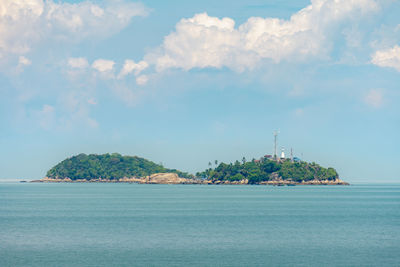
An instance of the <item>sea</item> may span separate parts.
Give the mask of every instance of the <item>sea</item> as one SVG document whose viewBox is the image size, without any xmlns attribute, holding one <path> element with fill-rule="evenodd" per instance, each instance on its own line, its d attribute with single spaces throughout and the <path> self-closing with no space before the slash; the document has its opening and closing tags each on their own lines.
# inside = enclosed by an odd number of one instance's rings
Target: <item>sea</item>
<svg viewBox="0 0 400 267">
<path fill-rule="evenodd" d="M 213 266 L 400 266 L 400 185 L 305 186 L 209 185 L 166 185 L 91 183 L 0 183 L 0 266 Z"/>
</svg>

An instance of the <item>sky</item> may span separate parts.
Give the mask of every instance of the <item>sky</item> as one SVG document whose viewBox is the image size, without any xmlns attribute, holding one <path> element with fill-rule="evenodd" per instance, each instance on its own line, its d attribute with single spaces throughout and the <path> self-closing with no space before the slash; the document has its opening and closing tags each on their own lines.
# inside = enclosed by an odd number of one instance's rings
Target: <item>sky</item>
<svg viewBox="0 0 400 267">
<path fill-rule="evenodd" d="M 286 0 L 188 1 L 180 0 L 139 2 L 126 0 L 83 1 L 1 0 L 0 8 L 0 179 L 38 179 L 45 176 L 46 171 L 65 158 L 81 153 L 118 153 L 143 157 L 165 166 L 193 173 L 207 169 L 209 161 L 232 162 L 243 157 L 250 159 L 273 153 L 273 131 L 279 129 L 278 146 L 305 160 L 336 168 L 342 179 L 352 183 L 400 183 L 400 2 L 393 0 Z"/>
</svg>

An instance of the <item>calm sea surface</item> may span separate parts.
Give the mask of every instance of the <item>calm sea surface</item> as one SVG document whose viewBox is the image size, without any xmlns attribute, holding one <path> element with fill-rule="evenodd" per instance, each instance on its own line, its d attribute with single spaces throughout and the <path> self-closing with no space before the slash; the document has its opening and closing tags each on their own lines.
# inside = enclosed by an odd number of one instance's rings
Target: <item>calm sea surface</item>
<svg viewBox="0 0 400 267">
<path fill-rule="evenodd" d="M 400 266 L 400 185 L 321 186 L 270 187 L 264 186 L 153 185 L 121 184 L 54 184 L 0 183 L 0 266 L 212 266 Z"/>
</svg>

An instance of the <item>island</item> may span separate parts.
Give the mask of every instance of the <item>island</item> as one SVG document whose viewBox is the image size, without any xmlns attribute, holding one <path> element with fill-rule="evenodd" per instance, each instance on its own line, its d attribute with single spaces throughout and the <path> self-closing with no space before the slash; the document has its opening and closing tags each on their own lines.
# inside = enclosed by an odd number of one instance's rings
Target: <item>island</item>
<svg viewBox="0 0 400 267">
<path fill-rule="evenodd" d="M 88 155 L 84 154 L 73 156 L 62 161 L 48 171 L 45 178 L 31 182 L 89 182 L 122 183 L 161 184 L 245 184 L 274 185 L 278 186 L 287 185 L 348 185 L 348 183 L 340 179 L 338 174 L 334 168 L 325 168 L 315 163 L 310 163 L 298 160 L 288 159 L 274 159 L 266 156 L 259 159 L 253 159 L 247 162 L 244 157 L 240 162 L 236 161 L 228 164 L 215 162 L 214 169 L 209 162 L 209 168 L 202 172 L 199 172 L 194 175 L 174 169 L 165 168 L 162 164 L 157 164 L 149 160 L 136 156 L 123 156 L 117 153 L 99 155 L 95 154 Z"/>
</svg>

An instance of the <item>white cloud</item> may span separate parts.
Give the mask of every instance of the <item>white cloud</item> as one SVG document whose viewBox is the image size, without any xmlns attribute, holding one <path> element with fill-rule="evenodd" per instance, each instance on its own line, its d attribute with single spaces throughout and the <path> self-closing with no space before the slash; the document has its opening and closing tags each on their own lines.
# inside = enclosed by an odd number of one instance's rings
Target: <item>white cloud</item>
<svg viewBox="0 0 400 267">
<path fill-rule="evenodd" d="M 25 69 L 23 68 L 32 64 L 31 60 L 24 56 L 19 56 L 18 63 L 17 67 L 15 69 L 15 73 L 17 74 L 23 71 Z"/>
<path fill-rule="evenodd" d="M 383 104 L 383 94 L 381 90 L 375 89 L 371 89 L 364 97 L 364 102 L 368 105 L 374 108 L 380 108 Z"/>
<path fill-rule="evenodd" d="M 307 60 L 311 58 L 327 58 L 332 44 L 328 37 L 337 26 L 351 19 L 353 20 L 369 12 L 375 11 L 379 8 L 376 2 L 372 0 L 314 0 L 310 5 L 291 16 L 289 20 L 270 18 L 251 17 L 243 24 L 235 29 L 235 22 L 229 18 L 218 18 L 209 16 L 205 13 L 198 14 L 191 18 L 182 20 L 176 24 L 176 31 L 165 37 L 164 41 L 157 52 L 151 53 L 146 56 L 146 61 L 156 65 L 156 69 L 160 71 L 170 68 L 181 68 L 185 70 L 195 68 L 216 67 L 214 68 L 228 67 L 240 71 L 253 68 L 261 60 L 272 60 L 273 62 Z"/>
<path fill-rule="evenodd" d="M 132 60 L 126 59 L 123 67 L 118 76 L 118 78 L 121 78 L 133 72 L 134 72 L 135 76 L 139 75 L 142 71 L 146 69 L 149 65 L 146 61 L 141 61 L 137 63 L 136 63 Z"/>
<path fill-rule="evenodd" d="M 145 75 L 141 75 L 136 78 L 136 83 L 139 85 L 145 85 L 148 81 L 148 76 Z"/>
<path fill-rule="evenodd" d="M 32 61 L 27 58 L 23 56 L 20 56 L 19 59 L 19 65 L 23 66 L 27 66 L 31 65 Z"/>
<path fill-rule="evenodd" d="M 70 58 L 68 59 L 68 63 L 69 67 L 79 69 L 83 69 L 88 67 L 89 65 L 89 64 L 86 58 L 80 57 L 78 58 Z"/>
<path fill-rule="evenodd" d="M 112 72 L 115 64 L 115 62 L 111 60 L 100 59 L 93 61 L 92 68 L 93 68 L 102 73 L 108 72 Z"/>
<path fill-rule="evenodd" d="M 123 1 L 105 1 L 105 4 L 99 5 L 95 4 L 90 1 L 85 1 L 73 4 L 55 2 L 51 0 L 0 0 L 0 58 L 9 54 L 25 54 L 38 42 L 46 40 L 60 40 L 70 42 L 76 42 L 86 38 L 95 37 L 105 37 L 118 31 L 125 27 L 134 16 L 143 16 L 147 15 L 148 11 L 142 4 Z"/>
<path fill-rule="evenodd" d="M 97 17 L 100 17 L 104 15 L 104 10 L 101 8 L 97 6 L 91 6 L 90 10 L 93 15 Z"/>
<path fill-rule="evenodd" d="M 156 64 L 156 68 L 160 71 L 171 67 L 180 68 L 187 70 L 197 67 L 201 68 L 208 67 L 213 67 L 220 68 L 227 65 L 232 66 L 237 64 L 251 66 L 254 62 L 254 57 L 241 57 L 238 53 L 241 49 L 241 41 L 239 32 L 234 27 L 234 21 L 229 18 L 218 19 L 214 17 L 210 17 L 205 13 L 196 15 L 192 18 L 188 19 L 182 19 L 176 26 L 176 32 L 166 36 L 162 48 L 162 53 L 159 55 L 149 55 L 149 59 Z"/>
<path fill-rule="evenodd" d="M 382 67 L 389 67 L 394 68 L 398 71 L 400 72 L 400 46 L 397 45 L 392 48 L 389 49 L 376 51 L 372 56 L 372 58 L 371 62 L 376 65 Z"/>
</svg>

